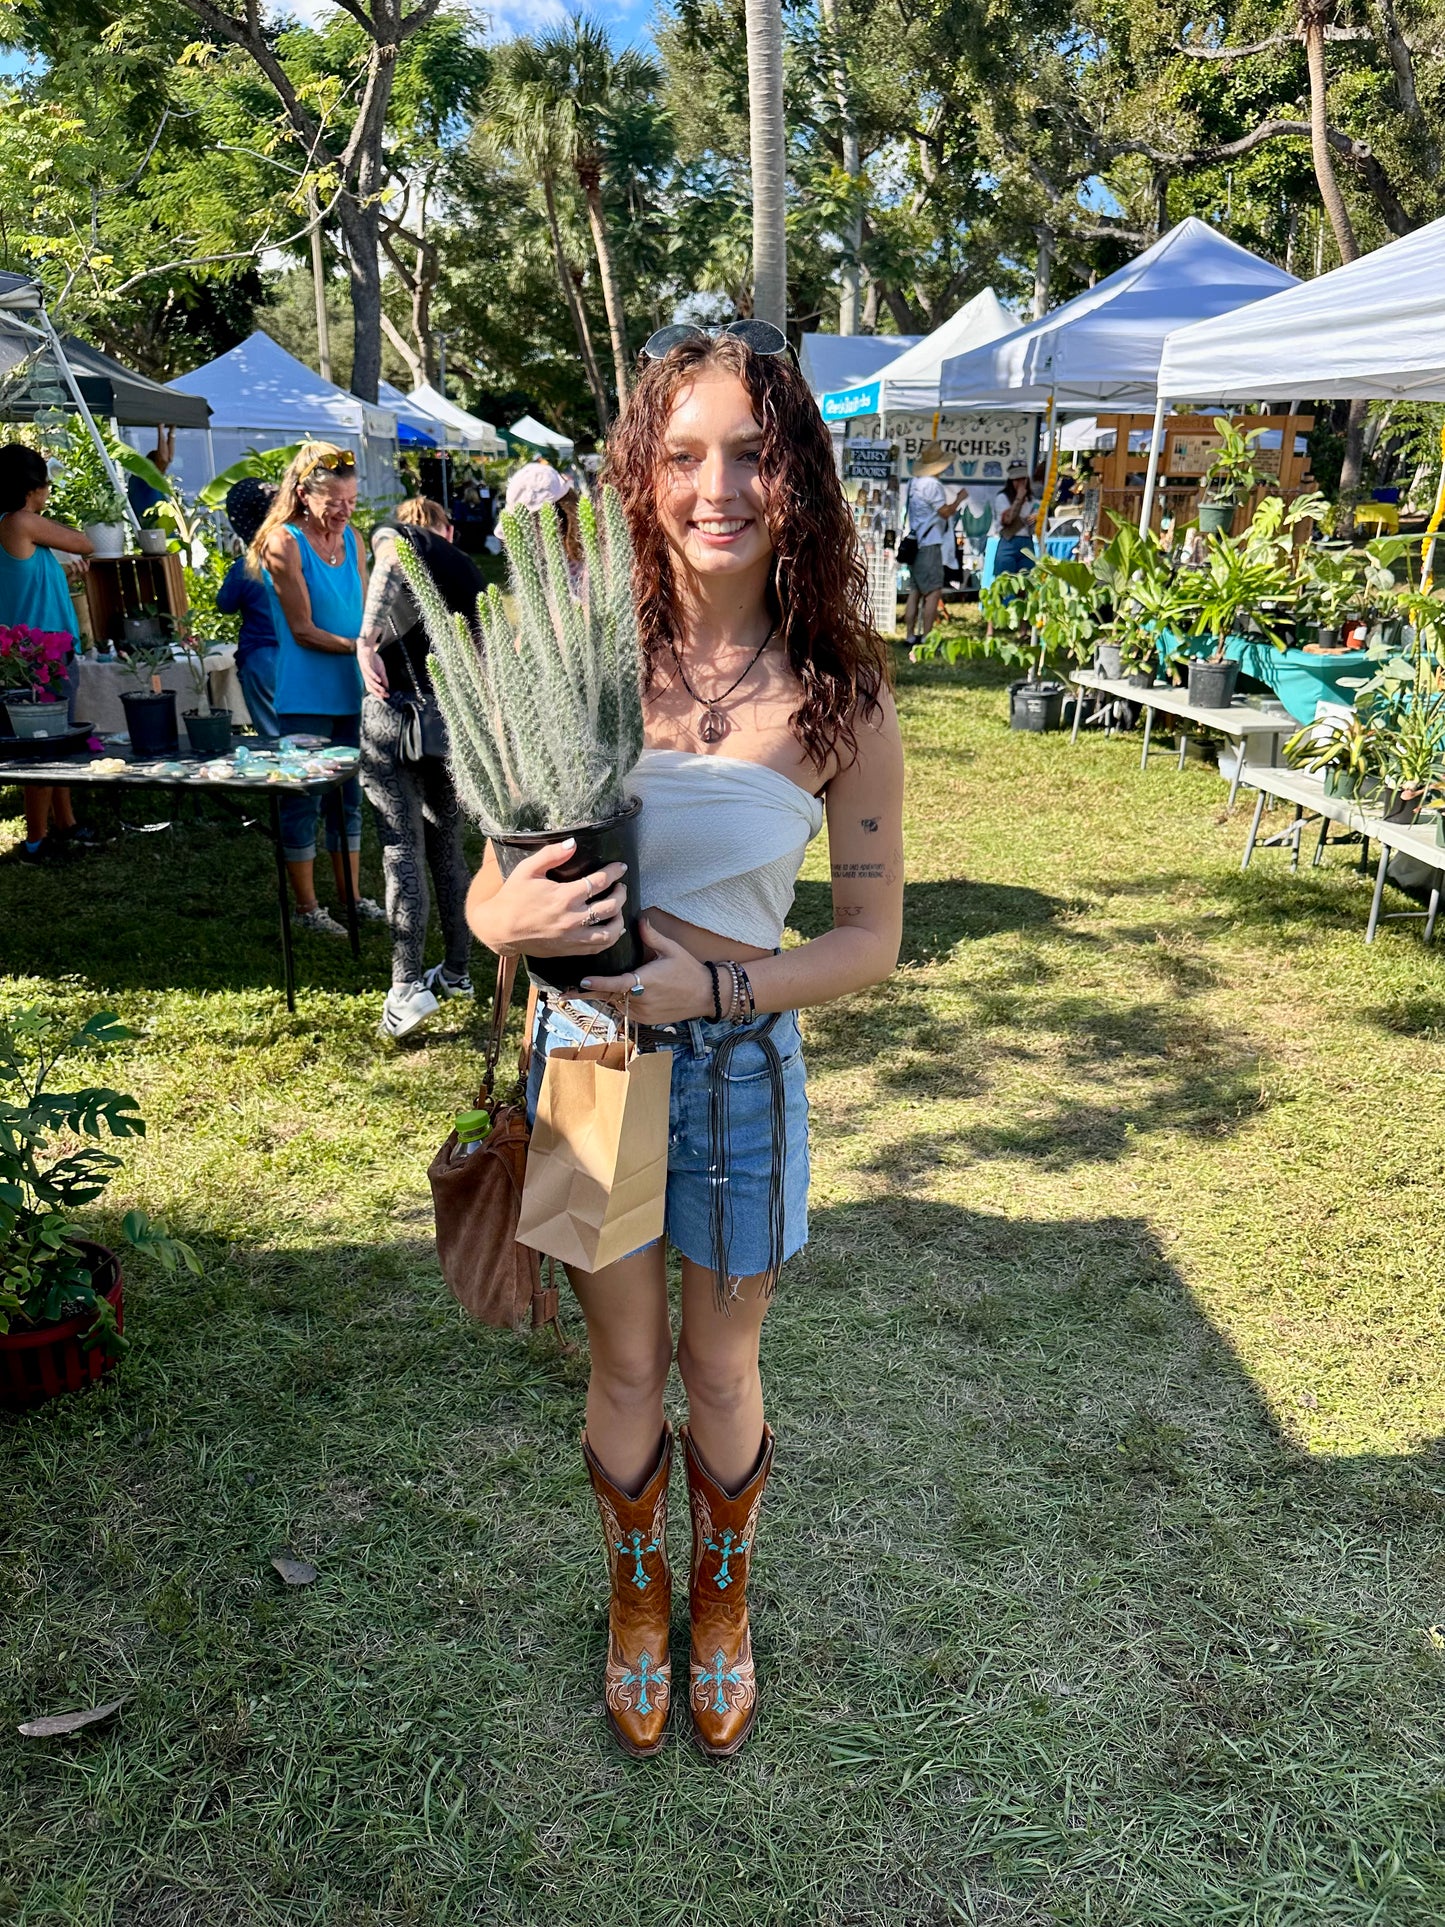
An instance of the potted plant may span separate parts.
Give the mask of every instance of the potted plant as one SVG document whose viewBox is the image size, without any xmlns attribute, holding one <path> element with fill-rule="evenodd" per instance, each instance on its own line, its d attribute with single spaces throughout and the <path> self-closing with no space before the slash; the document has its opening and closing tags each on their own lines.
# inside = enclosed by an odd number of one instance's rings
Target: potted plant
<svg viewBox="0 0 1445 1927">
<path fill-rule="evenodd" d="M 1290 765 L 1322 776 L 1325 795 L 1341 799 L 1365 799 L 1378 784 L 1381 748 L 1378 734 L 1370 720 L 1357 711 L 1347 716 L 1321 718 L 1305 725 L 1283 744 L 1283 752 Z"/>
<path fill-rule="evenodd" d="M 1198 526 L 1203 534 L 1224 534 L 1231 530 L 1237 505 L 1255 486 L 1273 481 L 1273 476 L 1256 462 L 1256 445 L 1264 429 L 1243 430 L 1236 428 L 1228 418 L 1218 416 L 1213 419 L 1220 444 L 1203 477 L 1201 502 L 1197 514 Z"/>
<path fill-rule="evenodd" d="M 463 804 L 493 842 L 504 875 L 536 849 L 572 836 L 576 850 L 550 874 L 565 882 L 583 878 L 613 860 L 627 863 L 623 933 L 611 948 L 585 957 L 525 959 L 534 979 L 558 991 L 576 991 L 583 976 L 636 970 L 644 956 L 637 927 L 643 903 L 638 874 L 636 819 L 642 804 L 626 788 L 642 749 L 641 654 L 631 590 L 632 551 L 624 511 L 614 490 L 602 490 L 601 515 L 585 499 L 578 510 L 586 565 L 580 590 L 573 589 L 555 515 L 507 511 L 499 521 L 517 619 L 514 625 L 496 585 L 478 603 L 476 628 L 447 611 L 423 565 L 398 545 L 432 642 L 436 693 L 448 727 L 452 769 Z"/>
<path fill-rule="evenodd" d="M 162 689 L 160 671 L 172 658 L 170 643 L 165 642 L 133 644 L 125 661 L 137 685 L 135 689 L 122 691 L 120 699 L 125 713 L 132 751 L 139 757 L 163 757 L 178 754 L 179 742 L 175 691 Z"/>
<path fill-rule="evenodd" d="M 123 1163 L 94 1140 L 142 1135 L 145 1127 L 131 1097 L 101 1086 L 60 1092 L 49 1088 L 57 1064 L 70 1055 L 110 1045 L 130 1035 L 108 1011 L 75 1026 L 32 1005 L 0 1024 L 0 1408 L 22 1409 L 96 1381 L 113 1364 L 121 1347 L 124 1291 L 116 1253 L 84 1237 L 69 1214 L 98 1198 Z M 136 1210 L 125 1216 L 121 1232 L 129 1244 L 154 1256 L 172 1273 L 181 1265 L 199 1275 L 196 1254 Z"/>
<path fill-rule="evenodd" d="M 34 739 L 66 735 L 68 728 L 66 705 L 66 664 L 76 644 L 69 633 L 37 631 L 25 625 L 0 626 L 0 688 L 11 731 L 17 738 Z"/>
<path fill-rule="evenodd" d="M 118 557 L 126 552 L 127 507 L 114 478 L 84 423 L 75 417 L 69 425 L 66 444 L 61 455 L 62 473 L 51 499 L 50 512 L 58 518 L 82 529 L 92 542 L 97 557 Z"/>
<path fill-rule="evenodd" d="M 1212 650 L 1206 657 L 1190 656 L 1186 680 L 1191 701 L 1204 708 L 1226 709 L 1233 700 L 1240 665 L 1226 654 L 1230 640 L 1238 631 L 1241 615 L 1252 613 L 1256 636 L 1282 651 L 1286 647 L 1273 609 L 1285 596 L 1291 584 L 1289 569 L 1276 547 L 1225 535 L 1211 535 L 1204 567 L 1198 572 L 1193 601 L 1193 636 L 1211 640 Z"/>
<path fill-rule="evenodd" d="M 178 627 L 176 642 L 196 694 L 195 706 L 182 712 L 189 744 L 195 755 L 203 760 L 229 754 L 233 739 L 232 715 L 228 708 L 216 708 L 211 704 L 209 676 L 205 666 L 206 644 L 198 639 L 188 623 Z"/>
</svg>

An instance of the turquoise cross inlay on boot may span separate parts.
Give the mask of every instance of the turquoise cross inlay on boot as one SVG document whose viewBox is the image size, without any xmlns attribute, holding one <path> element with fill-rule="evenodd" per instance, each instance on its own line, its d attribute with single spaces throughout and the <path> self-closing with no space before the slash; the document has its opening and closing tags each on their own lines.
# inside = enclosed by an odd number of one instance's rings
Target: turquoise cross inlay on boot
<svg viewBox="0 0 1445 1927">
<path fill-rule="evenodd" d="M 651 1715 L 653 1708 L 648 1696 L 649 1685 L 656 1686 L 664 1677 L 653 1664 L 649 1653 L 645 1649 L 639 1656 L 635 1670 L 626 1671 L 619 1676 L 618 1684 L 626 1690 L 636 1686 L 640 1689 L 635 1710 L 642 1716 Z"/>
<path fill-rule="evenodd" d="M 620 1555 L 633 1557 L 635 1564 L 631 1582 L 640 1590 L 645 1590 L 649 1582 L 642 1563 L 645 1556 L 660 1550 L 656 1538 L 646 1545 L 642 1545 L 642 1532 L 635 1528 L 625 1541 L 615 1542 L 615 1548 Z"/>
<path fill-rule="evenodd" d="M 725 1686 L 742 1684 L 742 1676 L 738 1668 L 728 1669 L 724 1653 L 720 1649 L 715 1653 L 712 1668 L 699 1674 L 694 1683 L 694 1687 L 716 1691 L 713 1710 L 720 1716 L 728 1712 L 728 1703 L 723 1690 Z"/>
<path fill-rule="evenodd" d="M 729 1562 L 734 1553 L 741 1555 L 748 1551 L 748 1541 L 744 1539 L 734 1543 L 734 1532 L 730 1529 L 725 1529 L 720 1543 L 710 1538 L 705 1541 L 705 1549 L 722 1553 L 721 1562 L 715 1577 L 715 1583 L 719 1589 L 726 1589 L 731 1582 Z"/>
</svg>

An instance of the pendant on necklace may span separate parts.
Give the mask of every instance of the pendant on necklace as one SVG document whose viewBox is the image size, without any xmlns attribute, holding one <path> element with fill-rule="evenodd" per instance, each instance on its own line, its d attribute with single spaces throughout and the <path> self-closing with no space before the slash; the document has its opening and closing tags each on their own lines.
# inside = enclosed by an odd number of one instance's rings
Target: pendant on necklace
<svg viewBox="0 0 1445 1927">
<path fill-rule="evenodd" d="M 728 732 L 728 723 L 719 709 L 713 705 L 707 705 L 697 729 L 698 740 L 711 745 L 721 740 Z"/>
</svg>

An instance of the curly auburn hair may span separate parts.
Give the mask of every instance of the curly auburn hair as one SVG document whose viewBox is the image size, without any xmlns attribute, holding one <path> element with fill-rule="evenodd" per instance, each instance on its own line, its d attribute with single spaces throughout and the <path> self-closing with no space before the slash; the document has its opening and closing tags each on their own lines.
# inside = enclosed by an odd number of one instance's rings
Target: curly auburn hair
<svg viewBox="0 0 1445 1927">
<path fill-rule="evenodd" d="M 678 640 L 678 612 L 671 554 L 657 512 L 658 478 L 667 427 L 680 390 L 704 370 L 720 369 L 737 377 L 746 390 L 762 432 L 760 470 L 775 561 L 767 602 L 803 696 L 789 723 L 814 765 L 822 770 L 834 753 L 845 763 L 857 756 L 856 724 L 881 715 L 880 694 L 887 681 L 886 650 L 869 613 L 866 573 L 855 526 L 837 475 L 830 437 L 811 393 L 789 355 L 759 355 L 734 335 L 689 338 L 645 367 L 608 442 L 603 480 L 616 488 L 628 516 L 635 552 L 634 590 L 649 685 L 660 657 Z"/>
</svg>

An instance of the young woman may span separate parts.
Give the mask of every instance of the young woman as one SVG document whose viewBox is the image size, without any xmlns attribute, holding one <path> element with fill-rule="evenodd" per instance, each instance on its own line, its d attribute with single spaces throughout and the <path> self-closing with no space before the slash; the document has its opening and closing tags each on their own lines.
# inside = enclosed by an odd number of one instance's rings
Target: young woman
<svg viewBox="0 0 1445 1927">
<path fill-rule="evenodd" d="M 1011 463 L 1006 472 L 1005 486 L 993 499 L 992 535 L 998 538 L 995 566 L 995 574 L 1028 572 L 1034 565 L 1033 530 L 1038 511 L 1034 498 L 1028 469 L 1024 463 Z"/>
<path fill-rule="evenodd" d="M 51 484 L 45 457 L 24 444 L 12 443 L 0 448 L 0 622 L 7 626 L 21 625 L 38 631 L 76 635 L 74 608 L 61 555 L 71 555 L 81 567 L 94 550 L 89 537 L 45 515 Z M 92 833 L 76 825 L 68 787 L 25 785 L 26 838 L 20 853 L 22 861 L 39 864 L 74 843 L 93 841 Z M 75 657 L 69 663 L 70 687 L 69 720 L 74 722 Z"/>
<path fill-rule="evenodd" d="M 607 473 L 625 502 L 637 549 L 636 589 L 647 664 L 646 749 L 630 786 L 643 798 L 640 865 L 649 959 L 633 978 L 596 978 L 590 996 L 629 1003 L 642 1047 L 674 1052 L 665 1236 L 682 1257 L 681 1323 L 676 1353 L 690 1414 L 682 1438 L 693 1527 L 689 1715 L 704 1751 L 730 1755 L 745 1741 L 758 1705 L 746 1603 L 759 1509 L 774 1450 L 759 1375 L 759 1334 L 781 1264 L 806 1242 L 807 1103 L 797 1011 L 879 983 L 895 967 L 901 931 L 903 760 L 881 643 L 870 623 L 857 540 L 816 404 L 770 324 L 742 321 L 714 336 L 685 326 L 662 330 L 645 348 L 646 366 L 610 444 Z M 584 1455 L 603 1521 L 612 1592 L 604 1694 L 612 1729 L 628 1752 L 645 1755 L 662 1744 L 671 1695 L 666 1507 L 673 1442 L 662 1399 L 674 1352 L 663 1249 L 657 1244 L 573 1283 L 587 1320 L 591 1357 Z M 620 865 L 568 886 L 549 878 L 564 849 L 552 845 L 502 880 L 491 853 L 469 894 L 472 929 L 493 951 L 571 954 L 612 943 L 620 933 Z M 827 820 L 835 927 L 811 942 L 779 948 L 804 850 Z M 539 1014 L 529 1098 L 535 1103 L 547 1048 L 582 1035 L 571 1006 Z"/>
<path fill-rule="evenodd" d="M 281 735 L 311 734 L 359 747 L 362 688 L 356 653 L 365 599 L 367 573 L 363 547 L 350 523 L 357 501 L 357 478 L 352 453 L 327 443 L 306 442 L 293 459 L 250 545 L 247 561 L 253 576 L 267 578 L 279 606 L 273 611 L 279 644 L 274 704 Z M 314 878 L 315 838 L 322 800 L 316 794 L 285 794 L 280 802 L 283 850 L 297 906 L 298 925 L 328 935 L 345 935 L 345 930 L 317 900 Z M 384 920 L 382 907 L 358 894 L 362 795 L 354 777 L 341 788 L 341 808 L 349 857 L 342 857 L 341 832 L 330 817 L 325 831 L 339 898 L 345 899 L 344 861 L 349 860 L 358 913 L 371 920 Z"/>
<path fill-rule="evenodd" d="M 378 823 L 393 948 L 392 986 L 385 1000 L 379 1029 L 392 1038 L 404 1037 L 438 1009 L 442 1000 L 473 994 L 468 970 L 471 938 L 464 911 L 469 879 L 463 850 L 461 817 L 446 758 L 444 730 L 439 743 L 408 743 L 408 733 L 416 730 L 416 699 L 432 696 L 428 637 L 398 553 L 404 544 L 420 559 L 449 610 L 471 617 L 486 583 L 470 557 L 454 546 L 452 521 L 440 503 L 418 495 L 396 509 L 397 528 L 377 528 L 373 538 L 374 561 L 357 654 L 366 695 L 362 710 L 361 781 Z M 434 890 L 445 949 L 445 960 L 426 970 L 424 954 L 430 912 L 428 870 Z"/>
</svg>

